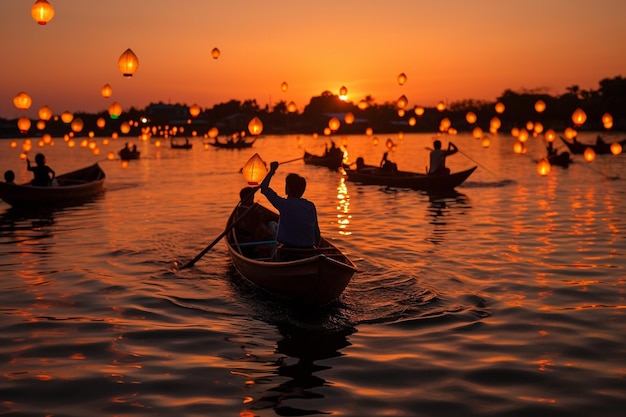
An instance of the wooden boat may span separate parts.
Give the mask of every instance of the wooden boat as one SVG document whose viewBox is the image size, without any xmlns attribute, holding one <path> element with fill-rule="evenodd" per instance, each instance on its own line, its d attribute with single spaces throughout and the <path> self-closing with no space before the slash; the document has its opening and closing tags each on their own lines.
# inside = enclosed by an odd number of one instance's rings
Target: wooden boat
<svg viewBox="0 0 626 417">
<path fill-rule="evenodd" d="M 358 170 L 349 169 L 344 167 L 348 180 L 367 185 L 379 185 L 397 188 L 406 188 L 431 192 L 439 192 L 451 190 L 463 183 L 474 171 L 477 167 L 475 166 L 467 170 L 447 175 L 429 175 L 405 171 L 390 172 L 377 167 L 370 166 L 366 166 Z"/>
<path fill-rule="evenodd" d="M 185 138 L 183 143 L 181 143 L 172 138 L 170 141 L 170 145 L 172 149 L 187 149 L 187 150 L 192 148 L 193 144 L 189 142 L 189 140 Z"/>
<path fill-rule="evenodd" d="M 344 157 L 343 152 L 344 151 L 338 150 L 322 156 L 311 154 L 305 151 L 304 154 L 304 163 L 307 164 L 327 167 L 327 168 L 331 169 L 336 170 L 342 166 L 342 162 Z"/>
<path fill-rule="evenodd" d="M 93 165 L 55 177 L 54 184 L 46 187 L 34 186 L 29 183 L 21 185 L 3 182 L 0 182 L 0 198 L 9 204 L 14 207 L 24 207 L 47 206 L 63 205 L 87 200 L 104 191 L 105 173 L 97 163 Z"/>
<path fill-rule="evenodd" d="M 272 221 L 278 222 L 278 214 L 257 203 L 248 208 L 236 207 L 228 221 L 227 245 L 234 266 L 241 276 L 250 282 L 282 299 L 303 305 L 324 305 L 338 299 L 350 281 L 357 268 L 353 262 L 331 243 L 322 237 L 320 245 L 313 249 L 281 249 L 278 255 L 273 255 L 276 245 L 271 236 L 262 226 Z"/>
<path fill-rule="evenodd" d="M 576 141 L 570 141 L 560 136 L 561 139 L 568 149 L 572 154 L 583 154 L 587 148 L 592 148 L 597 155 L 606 154 L 611 154 L 611 143 L 607 143 L 602 140 L 599 135 L 596 144 L 587 144 Z M 626 147 L 626 138 L 618 142 L 623 146 L 621 147 Z"/>
<path fill-rule="evenodd" d="M 251 148 L 256 140 L 256 136 L 252 140 L 240 139 L 234 140 L 230 140 L 230 139 L 225 142 L 220 142 L 216 136 L 213 142 L 209 142 L 210 145 L 218 148 L 231 149 L 242 149 L 247 148 Z"/>
<path fill-rule="evenodd" d="M 120 157 L 123 161 L 134 160 L 139 159 L 140 155 L 140 151 L 134 150 L 129 149 L 131 148 L 126 147 L 122 149 L 121 149 L 118 153 Z"/>
<path fill-rule="evenodd" d="M 573 162 L 571 158 L 570 157 L 570 153 L 568 152 L 563 152 L 556 154 L 548 155 L 547 158 L 550 164 L 554 166 L 560 166 L 564 168 L 567 168 L 571 162 Z"/>
</svg>

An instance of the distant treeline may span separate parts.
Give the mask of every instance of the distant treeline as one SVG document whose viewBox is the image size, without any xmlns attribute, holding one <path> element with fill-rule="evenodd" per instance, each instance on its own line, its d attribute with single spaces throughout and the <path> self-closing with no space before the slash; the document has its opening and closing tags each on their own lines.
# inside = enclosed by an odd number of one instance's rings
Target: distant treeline
<svg viewBox="0 0 626 417">
<path fill-rule="evenodd" d="M 442 112 L 435 107 L 425 107 L 421 115 L 416 114 L 414 105 L 403 108 L 404 114 L 399 113 L 399 102 L 376 103 L 370 95 L 360 102 L 343 101 L 336 94 L 326 91 L 315 97 L 301 110 L 295 109 L 287 102 L 281 101 L 272 106 L 259 106 L 256 100 L 231 100 L 200 111 L 197 116 L 191 117 L 189 104 L 178 104 L 152 103 L 144 109 L 132 108 L 113 120 L 107 111 L 95 114 L 77 113 L 73 117 L 82 119 L 84 126 L 79 133 L 82 137 L 92 131 L 95 136 L 109 136 L 116 132 L 121 136 L 139 136 L 144 128 L 158 133 L 166 127 L 183 127 L 182 136 L 191 136 L 193 132 L 202 137 L 213 127 L 218 128 L 220 135 L 228 135 L 247 130 L 247 124 L 256 115 L 264 124 L 263 134 L 322 134 L 333 116 L 342 122 L 336 134 L 363 134 L 368 127 L 375 133 L 420 132 L 438 132 L 442 118 L 448 118 L 452 128 L 460 132 L 472 130 L 477 126 L 488 132 L 492 118 L 497 117 L 501 123 L 500 132 L 509 132 L 513 127 L 523 128 L 529 121 L 559 131 L 574 125 L 571 116 L 577 108 L 583 109 L 587 116 L 586 122 L 576 130 L 583 131 L 603 131 L 602 115 L 609 114 L 613 117 L 612 131 L 626 131 L 626 79 L 619 76 L 600 80 L 598 90 L 582 90 L 576 85 L 567 88 L 565 93 L 555 97 L 539 90 L 512 91 L 507 89 L 493 102 L 470 99 L 449 103 Z M 35 120 L 27 133 L 19 133 L 16 120 L 0 119 L 0 137 L 24 137 L 41 136 L 45 133 L 55 136 L 62 136 L 71 131 L 70 126 L 59 119 L 47 121 L 44 129 L 39 129 Z M 123 122 L 133 121 L 129 133 L 119 133 Z M 540 99 L 545 103 L 545 110 L 539 113 L 534 106 Z M 467 122 L 466 116 L 469 111 L 476 115 L 476 123 Z M 345 116 L 351 112 L 355 120 L 350 124 L 345 121 Z M 501 113 L 496 112 L 496 102 L 504 105 L 505 110 Z M 104 128 L 98 127 L 98 118 L 106 121 Z"/>
</svg>

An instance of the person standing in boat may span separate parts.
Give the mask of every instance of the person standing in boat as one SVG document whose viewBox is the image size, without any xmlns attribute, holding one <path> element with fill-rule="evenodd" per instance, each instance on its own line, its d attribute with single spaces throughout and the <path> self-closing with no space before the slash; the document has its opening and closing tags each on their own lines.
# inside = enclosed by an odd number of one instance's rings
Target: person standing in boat
<svg viewBox="0 0 626 417">
<path fill-rule="evenodd" d="M 312 202 L 302 197 L 306 187 L 306 179 L 295 173 L 288 174 L 285 180 L 285 190 L 287 198 L 280 197 L 270 186 L 271 179 L 279 166 L 279 162 L 272 162 L 268 173 L 260 185 L 261 192 L 280 213 L 276 239 L 279 245 L 296 248 L 314 248 L 320 240 L 320 231 L 318 223 L 316 207 Z"/>
<path fill-rule="evenodd" d="M 449 142 L 447 150 L 441 149 L 442 145 L 440 140 L 435 140 L 433 144 L 434 148 L 430 153 L 430 166 L 428 174 L 433 175 L 446 175 L 450 174 L 450 169 L 446 167 L 445 162 L 447 157 L 454 154 L 458 152 L 458 148 L 451 142 Z"/>
<path fill-rule="evenodd" d="M 32 185 L 37 186 L 49 186 L 55 177 L 55 173 L 50 167 L 46 165 L 46 161 L 45 157 L 42 153 L 38 153 L 35 157 L 36 166 L 31 166 L 30 160 L 27 158 L 27 169 L 33 172 L 34 178 L 31 182 Z"/>
</svg>

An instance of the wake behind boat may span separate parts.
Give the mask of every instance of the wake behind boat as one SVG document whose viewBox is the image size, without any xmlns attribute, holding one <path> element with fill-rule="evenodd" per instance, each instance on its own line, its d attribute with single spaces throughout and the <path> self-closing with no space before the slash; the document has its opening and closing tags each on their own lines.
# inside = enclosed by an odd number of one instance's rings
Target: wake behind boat
<svg viewBox="0 0 626 417">
<path fill-rule="evenodd" d="M 272 240 L 265 227 L 269 222 L 278 222 L 278 214 L 256 203 L 248 208 L 237 206 L 232 213 L 228 221 L 227 246 L 234 266 L 243 278 L 261 288 L 281 298 L 295 303 L 307 305 L 322 305 L 327 304 L 339 298 L 357 269 L 354 263 L 330 242 L 322 237 L 318 247 L 310 249 L 280 249 L 277 255 L 273 257 L 273 252 L 276 242 Z"/>
<path fill-rule="evenodd" d="M 47 186 L 34 186 L 29 183 L 19 185 L 11 183 L 0 182 L 0 198 L 12 206 L 17 207 L 33 208 L 39 206 L 49 206 L 70 204 L 76 202 L 84 201 L 104 191 L 104 187 L 105 173 L 97 163 L 90 166 L 55 177 L 55 185 Z"/>
</svg>

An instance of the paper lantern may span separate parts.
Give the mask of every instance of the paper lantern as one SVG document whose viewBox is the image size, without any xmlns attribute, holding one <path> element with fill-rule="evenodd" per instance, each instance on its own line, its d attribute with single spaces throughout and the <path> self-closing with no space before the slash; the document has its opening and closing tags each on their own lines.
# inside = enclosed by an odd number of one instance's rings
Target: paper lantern
<svg viewBox="0 0 626 417">
<path fill-rule="evenodd" d="M 201 109 L 196 103 L 189 108 L 190 115 L 195 118 L 196 117 L 200 114 L 201 110 Z"/>
<path fill-rule="evenodd" d="M 40 121 L 37 121 L 36 126 L 38 130 L 44 130 L 46 126 L 46 122 L 42 120 L 38 120 Z"/>
<path fill-rule="evenodd" d="M 438 103 L 436 107 L 439 112 L 443 112 L 446 108 L 446 106 L 444 102 L 442 101 L 438 102 Z"/>
<path fill-rule="evenodd" d="M 621 144 L 617 142 L 613 142 L 610 147 L 611 153 L 614 155 L 618 155 L 622 153 L 623 148 Z"/>
<path fill-rule="evenodd" d="M 261 134 L 263 130 L 263 124 L 261 120 L 257 117 L 255 117 L 249 122 L 248 127 L 249 133 L 256 136 Z"/>
<path fill-rule="evenodd" d="M 472 135 L 475 139 L 479 139 L 482 138 L 484 132 L 483 132 L 482 128 L 481 128 L 477 126 L 472 131 Z"/>
<path fill-rule="evenodd" d="M 120 126 L 120 132 L 123 134 L 127 134 L 130 132 L 131 128 L 131 126 L 126 122 L 122 122 Z"/>
<path fill-rule="evenodd" d="M 539 122 L 536 122 L 534 125 L 534 129 L 533 129 L 536 134 L 540 134 L 543 132 L 544 128 L 543 124 Z"/>
<path fill-rule="evenodd" d="M 80 118 L 74 118 L 71 123 L 71 127 L 72 131 L 77 133 L 81 132 L 84 126 L 84 123 L 82 119 Z"/>
<path fill-rule="evenodd" d="M 518 140 L 516 140 L 513 146 L 513 150 L 515 154 L 526 154 L 526 145 L 522 142 Z"/>
<path fill-rule="evenodd" d="M 491 143 L 490 139 L 488 136 L 484 136 L 481 140 L 481 146 L 484 148 L 489 148 L 489 147 Z"/>
<path fill-rule="evenodd" d="M 595 158 L 596 154 L 592 147 L 587 147 L 584 152 L 583 155 L 584 159 L 588 162 L 592 162 Z"/>
<path fill-rule="evenodd" d="M 411 126 L 415 126 L 417 122 L 417 121 L 415 117 L 410 117 L 408 121 L 408 124 Z"/>
<path fill-rule="evenodd" d="M 501 125 L 501 121 L 498 117 L 494 116 L 490 121 L 490 131 L 496 131 L 500 129 Z"/>
<path fill-rule="evenodd" d="M 291 101 L 287 104 L 287 110 L 289 113 L 293 113 L 297 112 L 297 106 L 295 102 Z"/>
<path fill-rule="evenodd" d="M 373 134 L 373 129 L 370 127 L 368 127 L 367 129 L 366 127 L 365 134 L 368 136 L 372 136 Z"/>
<path fill-rule="evenodd" d="M 529 134 L 527 130 L 523 128 L 519 130 L 518 139 L 522 143 L 527 141 L 529 137 Z"/>
<path fill-rule="evenodd" d="M 505 110 L 505 105 L 501 102 L 497 102 L 495 105 L 495 110 L 498 114 L 502 114 Z"/>
<path fill-rule="evenodd" d="M 571 140 L 577 136 L 577 131 L 574 129 L 570 127 L 569 127 L 564 130 L 564 134 L 565 138 Z"/>
<path fill-rule="evenodd" d="M 47 121 L 52 117 L 52 112 L 51 108 L 46 105 L 43 105 L 38 111 L 38 115 L 40 119 L 40 120 Z"/>
<path fill-rule="evenodd" d="M 21 92 L 15 96 L 13 100 L 13 102 L 16 108 L 20 110 L 26 110 L 30 108 L 32 103 L 32 100 L 30 96 L 24 92 Z"/>
<path fill-rule="evenodd" d="M 397 100 L 396 104 L 399 109 L 404 109 L 408 103 L 408 100 L 406 96 L 405 95 L 401 95 Z"/>
<path fill-rule="evenodd" d="M 415 106 L 414 113 L 418 116 L 422 116 L 424 114 L 425 110 L 423 107 L 419 106 L 417 106 L 416 108 Z"/>
<path fill-rule="evenodd" d="M 212 49 L 211 54 L 211 55 L 213 59 L 217 59 L 219 58 L 221 54 L 220 50 L 216 47 Z"/>
<path fill-rule="evenodd" d="M 604 128 L 608 130 L 612 128 L 613 126 L 613 118 L 611 114 L 607 113 L 606 113 L 602 115 L 602 121 Z"/>
<path fill-rule="evenodd" d="M 287 82 L 283 82 L 281 85 L 281 89 L 284 93 L 285 92 L 288 90 L 288 86 Z"/>
<path fill-rule="evenodd" d="M 339 129 L 341 122 L 340 124 L 340 120 L 334 117 L 330 119 L 328 123 L 328 128 L 333 132 L 337 131 Z"/>
<path fill-rule="evenodd" d="M 349 125 L 350 125 L 355 122 L 355 117 L 353 113 L 349 112 L 345 114 L 344 119 L 345 123 Z"/>
<path fill-rule="evenodd" d="M 105 84 L 101 89 L 101 95 L 105 98 L 107 98 L 111 97 L 112 93 L 112 88 L 109 84 Z"/>
<path fill-rule="evenodd" d="M 242 169 L 242 173 L 244 177 L 248 184 L 252 186 L 256 186 L 260 184 L 265 177 L 267 173 L 267 168 L 264 162 L 258 154 L 259 153 L 255 153 L 246 163 Z"/>
<path fill-rule="evenodd" d="M 404 117 L 406 112 L 405 111 L 404 109 L 398 109 L 397 111 L 398 117 L 402 118 Z"/>
<path fill-rule="evenodd" d="M 108 112 L 111 118 L 112 119 L 116 119 L 120 116 L 122 112 L 122 108 L 120 104 L 116 101 L 109 106 Z"/>
<path fill-rule="evenodd" d="M 52 5 L 46 0 L 37 0 L 31 8 L 31 15 L 36 22 L 41 25 L 46 25 L 54 16 L 54 9 Z"/>
<path fill-rule="evenodd" d="M 209 138 L 211 138 L 213 139 L 218 136 L 219 133 L 218 128 L 214 127 L 213 127 L 209 129 L 208 134 Z"/>
<path fill-rule="evenodd" d="M 403 73 L 402 73 L 398 75 L 397 80 L 399 85 L 403 85 L 405 84 L 407 80 L 407 76 Z"/>
<path fill-rule="evenodd" d="M 549 174 L 551 170 L 551 165 L 547 158 L 542 158 L 537 164 L 537 171 L 541 176 L 545 176 Z"/>
<path fill-rule="evenodd" d="M 543 113 L 544 110 L 545 112 L 546 107 L 546 103 L 542 100 L 537 100 L 535 103 L 534 107 L 536 112 L 539 113 Z"/>
<path fill-rule="evenodd" d="M 344 86 L 342 86 L 339 90 L 339 95 L 342 100 L 344 100 L 346 98 L 348 91 L 346 87 Z"/>
<path fill-rule="evenodd" d="M 544 137 L 547 142 L 554 142 L 554 141 L 556 138 L 556 133 L 553 129 L 549 129 L 544 133 Z"/>
<path fill-rule="evenodd" d="M 20 117 L 17 122 L 18 129 L 19 129 L 21 133 L 27 133 L 31 126 L 31 122 L 29 118 L 27 117 Z"/>
<path fill-rule="evenodd" d="M 105 119 L 101 117 L 97 119 L 96 124 L 98 128 L 103 129 L 105 127 L 106 123 Z"/>
<path fill-rule="evenodd" d="M 368 108 L 368 104 L 366 100 L 362 99 L 363 100 L 360 100 L 357 106 L 359 109 L 360 110 L 364 110 Z"/>
<path fill-rule="evenodd" d="M 475 113 L 470 111 L 466 113 L 466 120 L 469 124 L 473 124 L 477 121 L 477 117 Z"/>
<path fill-rule="evenodd" d="M 586 114 L 581 108 L 577 108 L 573 113 L 571 118 L 573 122 L 576 126 L 580 126 L 586 122 L 587 116 Z"/>
<path fill-rule="evenodd" d="M 129 48 L 125 51 L 124 51 L 118 60 L 118 67 L 120 71 L 124 77 L 132 77 L 136 71 L 138 67 L 139 63 L 138 59 L 134 52 Z"/>
</svg>

